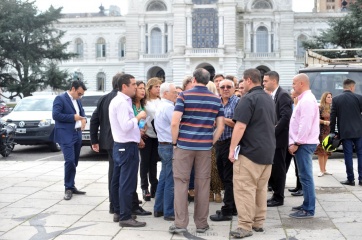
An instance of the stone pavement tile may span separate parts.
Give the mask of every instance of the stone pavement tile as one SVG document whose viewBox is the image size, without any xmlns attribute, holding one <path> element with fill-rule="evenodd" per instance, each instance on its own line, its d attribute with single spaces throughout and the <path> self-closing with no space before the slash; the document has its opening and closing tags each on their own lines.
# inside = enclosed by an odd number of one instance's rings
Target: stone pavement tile
<svg viewBox="0 0 362 240">
<path fill-rule="evenodd" d="M 20 177 L 14 177 L 14 175 L 12 175 L 5 178 L 2 178 L 2 182 L 4 182 L 4 184 L 16 185 L 16 184 L 27 181 L 32 178 L 30 178 L 24 177 L 24 175 Z"/>
<path fill-rule="evenodd" d="M 80 172 L 77 171 L 77 175 L 76 176 L 77 182 L 80 182 L 82 180 L 96 180 L 101 178 L 105 175 L 103 174 L 95 174 Z"/>
<path fill-rule="evenodd" d="M 83 218 L 79 221 L 86 222 L 92 222 L 90 221 L 99 222 L 113 222 L 113 214 L 109 214 L 109 212 L 107 211 L 94 211 L 94 210 L 82 217 Z"/>
<path fill-rule="evenodd" d="M 108 236 L 96 236 L 82 235 L 78 235 L 62 234 L 62 235 L 55 238 L 57 240 L 112 240 L 113 238 L 114 237 Z M 131 240 L 130 237 L 129 240 Z"/>
<path fill-rule="evenodd" d="M 357 222 L 362 223 L 361 213 L 357 211 L 356 212 L 352 212 L 342 211 L 337 212 L 332 211 L 334 212 L 328 212 L 328 216 L 331 218 L 334 223 L 350 223 Z"/>
<path fill-rule="evenodd" d="M 109 222 L 78 222 L 71 226 L 72 229 L 71 234 L 82 235 L 89 235 L 94 236 L 92 235 L 103 236 L 115 236 L 115 234 L 122 228 L 117 224 L 119 223 Z"/>
<path fill-rule="evenodd" d="M 362 201 L 362 192 L 353 192 L 354 195 L 361 201 Z M 361 188 L 362 188 L 362 187 L 361 186 Z"/>
<path fill-rule="evenodd" d="M 163 231 L 144 231 L 144 228 L 122 228 L 113 239 L 114 240 L 122 240 L 129 239 L 127 240 L 140 239 L 150 239 L 165 240 L 169 240 L 172 238 L 172 234 L 168 232 L 168 229 Z"/>
<path fill-rule="evenodd" d="M 340 192 L 337 190 L 333 189 L 329 191 L 334 193 L 327 193 L 321 194 L 320 191 L 317 192 L 318 196 L 317 194 L 318 201 L 322 204 L 324 204 L 326 202 L 334 202 L 337 204 L 342 204 L 345 202 L 360 202 L 360 201 L 355 195 L 350 193 L 351 192 Z"/>
<path fill-rule="evenodd" d="M 9 206 L 2 209 L 0 209 L 0 213 L 1 219 L 12 219 L 22 221 L 30 218 L 38 214 L 44 210 L 41 208 L 26 208 L 22 207 L 18 208 L 9 207 Z"/>
<path fill-rule="evenodd" d="M 0 196 L 0 198 L 2 203 L 12 203 L 17 201 L 26 197 L 28 195 L 22 194 L 3 194 L 1 189 Z"/>
<path fill-rule="evenodd" d="M 24 220 L 19 219 L 15 220 L 17 219 L 4 218 L 1 218 L 0 221 L 0 231 L 1 232 L 5 232 L 10 230 L 15 227 L 21 224 Z M 0 237 L 0 240 L 2 238 Z M 0 234 L 1 237 L 1 234 L 0 232 Z"/>
<path fill-rule="evenodd" d="M 362 202 L 347 202 L 347 201 L 342 203 L 340 202 L 324 202 L 323 204 L 323 208 L 326 212 L 335 211 L 344 211 L 353 212 L 357 211 L 358 212 L 362 212 Z"/>
<path fill-rule="evenodd" d="M 10 205 L 9 206 L 9 207 L 16 208 L 34 208 L 45 209 L 50 207 L 54 205 L 59 202 L 59 200 L 49 199 L 33 200 L 35 199 L 24 198 Z"/>
<path fill-rule="evenodd" d="M 50 213 L 40 213 L 27 221 L 21 224 L 23 226 L 34 226 L 55 227 L 65 227 L 65 228 L 69 227 L 83 217 L 80 215 L 57 215 Z"/>
<path fill-rule="evenodd" d="M 352 223 L 335 223 L 335 225 L 338 229 L 346 238 L 346 239 L 350 239 L 348 238 L 351 237 L 359 236 L 361 240 L 361 235 L 362 223 L 360 222 L 354 222 Z"/>
<path fill-rule="evenodd" d="M 37 187 L 25 187 L 14 186 L 4 189 L 2 189 L 1 192 L 3 194 L 28 194 L 26 195 L 32 194 L 41 190 L 43 188 Z"/>
<path fill-rule="evenodd" d="M 8 176 L 10 176 L 18 171 L 14 170 L 6 170 L 2 169 L 1 171 L 0 169 L 0 178 L 4 178 Z M 3 166 L 2 164 L 1 166 Z"/>
<path fill-rule="evenodd" d="M 302 230 L 297 228 L 295 229 L 286 229 L 287 234 L 289 239 L 309 240 L 322 239 L 345 239 L 345 237 L 337 230 L 339 229 L 327 228 L 315 229 L 311 230 L 307 229 L 308 230 Z"/>
<path fill-rule="evenodd" d="M 68 201 L 64 200 L 58 203 L 61 205 L 91 205 L 94 207 L 98 205 L 102 202 L 106 200 L 108 197 L 109 196 L 100 197 L 96 196 L 98 197 L 87 196 L 87 194 L 83 195 L 79 195 L 73 194 L 73 195 L 72 199 Z M 61 198 L 62 199 L 63 199 L 64 193 L 62 193 Z"/>
<path fill-rule="evenodd" d="M 107 211 L 107 212 L 109 211 L 109 207 L 110 203 L 108 199 L 106 199 L 106 200 L 97 206 L 94 210 L 99 211 Z M 153 214 L 153 211 L 152 212 Z"/>
<path fill-rule="evenodd" d="M 19 187 L 35 187 L 44 188 L 52 185 L 57 181 L 46 181 L 34 180 L 33 179 L 19 183 L 14 186 Z"/>
<path fill-rule="evenodd" d="M 58 181 L 60 182 L 54 183 L 54 184 L 44 188 L 43 191 L 56 192 L 60 192 L 64 195 L 65 190 L 64 186 L 64 182 L 62 181 Z"/>
<path fill-rule="evenodd" d="M 91 211 L 95 207 L 92 205 L 77 205 L 75 202 L 74 205 L 62 205 L 58 204 L 51 207 L 45 210 L 44 209 L 44 213 L 62 214 L 67 215 L 84 215 Z"/>
<path fill-rule="evenodd" d="M 22 178 L 26 180 L 34 178 L 40 175 L 40 173 L 27 173 L 23 171 L 19 172 L 18 172 L 11 175 L 11 178 L 20 179 Z"/>
<path fill-rule="evenodd" d="M 93 183 L 89 185 L 83 188 L 82 187 L 82 191 L 86 191 L 88 196 L 109 196 L 108 185 L 109 184 L 103 183 Z"/>
<path fill-rule="evenodd" d="M 11 204 L 11 202 L 0 202 L 0 209 L 1 209 Z"/>
<path fill-rule="evenodd" d="M 64 194 L 65 193 L 61 194 L 58 192 L 53 192 L 41 190 L 33 194 L 27 196 L 26 199 L 34 199 L 44 200 L 48 199 L 49 200 L 59 200 L 59 201 L 63 199 Z"/>
<path fill-rule="evenodd" d="M 1 236 L 0 235 L 0 239 L 5 240 L 20 240 L 39 239 L 51 239 L 55 237 L 65 230 L 65 228 L 57 227 L 49 227 L 29 226 L 19 226 L 7 232 Z"/>
</svg>

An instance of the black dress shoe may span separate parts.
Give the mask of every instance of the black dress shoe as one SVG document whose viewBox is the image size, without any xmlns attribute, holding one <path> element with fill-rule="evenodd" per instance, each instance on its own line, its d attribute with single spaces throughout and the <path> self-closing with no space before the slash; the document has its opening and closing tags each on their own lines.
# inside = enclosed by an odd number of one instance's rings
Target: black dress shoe
<svg viewBox="0 0 362 240">
<path fill-rule="evenodd" d="M 87 193 L 84 191 L 79 191 L 75 186 L 73 190 L 72 189 L 73 194 L 78 194 L 83 195 Z"/>
<path fill-rule="evenodd" d="M 155 198 L 156 191 L 157 190 L 151 187 L 151 191 L 150 195 L 151 193 L 151 198 Z"/>
<path fill-rule="evenodd" d="M 140 200 L 137 201 L 139 202 L 137 203 L 142 204 L 142 201 Z"/>
<path fill-rule="evenodd" d="M 294 196 L 303 196 L 303 190 L 299 190 L 296 192 L 292 192 L 291 195 Z"/>
<path fill-rule="evenodd" d="M 232 216 L 237 216 L 238 215 L 237 210 L 233 210 L 232 212 Z M 220 214 L 221 212 L 221 210 L 216 210 L 216 214 Z"/>
<path fill-rule="evenodd" d="M 69 190 L 69 189 L 65 191 L 64 200 L 70 200 L 72 197 L 72 193 L 73 195 L 72 190 Z"/>
<path fill-rule="evenodd" d="M 222 212 L 220 212 L 216 214 L 210 216 L 210 220 L 215 221 L 231 221 L 232 219 L 232 215 L 227 216 L 222 214 Z"/>
<path fill-rule="evenodd" d="M 154 217 L 160 217 L 164 216 L 163 212 L 154 211 Z"/>
<path fill-rule="evenodd" d="M 132 215 L 139 215 L 141 216 L 152 215 L 152 212 L 144 210 L 142 207 L 140 207 L 137 209 L 132 211 Z"/>
<path fill-rule="evenodd" d="M 267 202 L 267 207 L 271 207 L 282 206 L 283 204 L 283 202 L 280 202 L 273 199 L 271 199 L 271 200 Z"/>
<path fill-rule="evenodd" d="M 287 190 L 290 192 L 296 192 L 300 190 L 297 188 L 292 188 Z"/>
<path fill-rule="evenodd" d="M 142 193 L 144 201 L 150 201 L 151 199 L 151 195 L 148 190 L 142 190 Z"/>
<path fill-rule="evenodd" d="M 346 185 L 355 186 L 355 181 L 351 181 L 347 180 L 346 181 L 342 181 L 340 182 L 341 184 Z"/>
<path fill-rule="evenodd" d="M 164 220 L 169 221 L 174 221 L 175 219 L 175 217 L 173 216 L 167 216 L 169 217 L 164 217 Z"/>
</svg>

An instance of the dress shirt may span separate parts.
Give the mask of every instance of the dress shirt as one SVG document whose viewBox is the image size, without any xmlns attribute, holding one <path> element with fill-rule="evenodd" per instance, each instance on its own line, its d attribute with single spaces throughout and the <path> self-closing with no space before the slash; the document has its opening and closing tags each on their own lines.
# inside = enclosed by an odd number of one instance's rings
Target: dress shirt
<svg viewBox="0 0 362 240">
<path fill-rule="evenodd" d="M 271 94 L 272 99 L 275 100 L 275 96 L 278 89 L 279 89 L 279 85 Z"/>
<path fill-rule="evenodd" d="M 319 136 L 320 132 L 319 125 L 319 108 L 315 97 L 312 93 L 310 89 L 298 96 L 298 103 L 295 107 L 290 121 L 289 132 L 289 145 L 296 143 L 303 144 L 319 144 Z"/>
<path fill-rule="evenodd" d="M 172 143 L 171 126 L 171 121 L 173 113 L 175 107 L 173 102 L 169 100 L 165 99 L 161 99 L 161 102 L 160 102 L 156 111 L 155 118 L 155 122 L 154 122 L 157 133 L 157 137 L 159 142 L 167 142 Z"/>
<path fill-rule="evenodd" d="M 137 119 L 135 118 L 132 106 L 132 99 L 128 96 L 121 92 L 118 92 L 116 97 L 113 98 L 110 104 L 109 109 L 109 116 L 112 134 L 114 141 L 120 143 L 135 142 L 140 143 L 140 132 Z"/>
<path fill-rule="evenodd" d="M 227 104 L 225 106 L 223 103 L 224 109 L 224 117 L 226 118 L 233 119 L 234 115 L 234 110 L 240 99 L 240 98 L 234 95 L 232 95 L 228 100 Z M 231 138 L 232 134 L 233 128 L 225 124 L 224 130 L 219 139 L 219 141 L 222 141 Z"/>
<path fill-rule="evenodd" d="M 147 115 L 149 118 L 149 119 L 146 124 L 147 124 L 147 126 L 146 135 L 152 138 L 157 138 L 157 136 L 153 129 L 152 123 L 151 123 L 155 116 L 156 111 L 161 100 L 158 98 L 154 99 L 151 99 L 147 100 L 145 108 Z"/>
<path fill-rule="evenodd" d="M 77 113 L 79 116 L 80 109 L 79 111 L 79 106 L 76 99 L 73 98 L 67 90 L 67 93 L 71 100 L 76 111 L 76 115 Z M 75 123 L 75 129 L 78 128 L 82 127 L 81 126 L 81 121 L 79 120 L 78 119 Z"/>
</svg>

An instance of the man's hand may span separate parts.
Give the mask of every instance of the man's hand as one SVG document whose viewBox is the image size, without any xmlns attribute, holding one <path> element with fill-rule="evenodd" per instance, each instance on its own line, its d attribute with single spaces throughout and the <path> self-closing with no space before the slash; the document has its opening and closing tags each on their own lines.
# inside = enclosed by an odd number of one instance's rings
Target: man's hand
<svg viewBox="0 0 362 240">
<path fill-rule="evenodd" d="M 86 118 L 82 118 L 81 121 L 81 130 L 83 131 L 85 129 L 86 123 Z"/>
<path fill-rule="evenodd" d="M 229 158 L 230 162 L 234 163 L 236 160 L 234 157 L 234 152 L 233 151 L 229 151 L 229 155 L 228 160 Z"/>
<path fill-rule="evenodd" d="M 290 154 L 294 156 L 296 151 L 298 150 L 298 146 L 294 144 L 292 145 L 290 145 L 288 149 Z"/>
<path fill-rule="evenodd" d="M 142 138 L 141 137 L 140 143 L 138 145 L 139 148 L 144 148 L 145 146 L 145 144 Z"/>
<path fill-rule="evenodd" d="M 140 121 L 140 119 L 146 119 L 147 115 L 145 111 L 142 111 L 138 113 L 136 117 L 137 120 Z"/>
<path fill-rule="evenodd" d="M 92 147 L 93 151 L 98 152 L 99 152 L 99 144 L 92 144 Z"/>
<path fill-rule="evenodd" d="M 83 117 L 78 114 L 74 114 L 74 120 L 76 121 L 81 120 L 86 118 L 84 117 Z"/>
</svg>

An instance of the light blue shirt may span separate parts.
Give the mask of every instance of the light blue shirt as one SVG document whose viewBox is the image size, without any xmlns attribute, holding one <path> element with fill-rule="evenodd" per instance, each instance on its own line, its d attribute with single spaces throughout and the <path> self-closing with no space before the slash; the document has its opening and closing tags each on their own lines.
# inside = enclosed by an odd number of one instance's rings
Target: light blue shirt
<svg viewBox="0 0 362 240">
<path fill-rule="evenodd" d="M 172 115 L 174 111 L 174 103 L 171 101 L 162 98 L 160 102 L 156 111 L 155 118 L 154 122 L 157 133 L 157 137 L 159 142 L 167 142 L 172 143 L 171 127 L 171 123 Z"/>
</svg>

